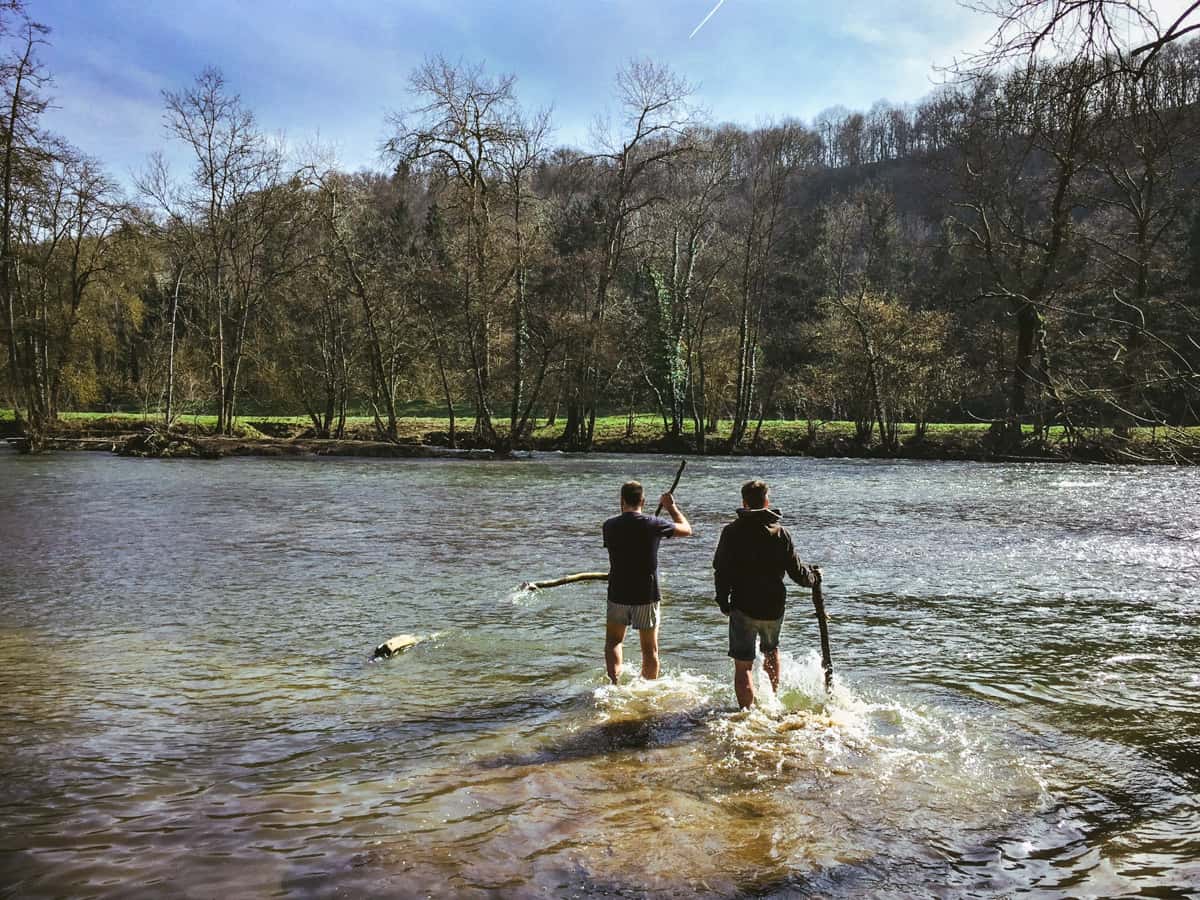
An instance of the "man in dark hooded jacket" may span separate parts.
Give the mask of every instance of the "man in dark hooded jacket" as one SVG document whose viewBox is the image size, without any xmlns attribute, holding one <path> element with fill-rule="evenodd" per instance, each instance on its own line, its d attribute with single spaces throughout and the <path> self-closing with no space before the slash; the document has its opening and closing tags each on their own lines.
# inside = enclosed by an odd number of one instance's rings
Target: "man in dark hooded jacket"
<svg viewBox="0 0 1200 900">
<path fill-rule="evenodd" d="M 756 654 L 756 639 L 764 655 L 764 666 L 774 690 L 779 690 L 779 639 L 786 599 L 785 573 L 800 586 L 811 586 L 813 575 L 798 559 L 791 536 L 781 523 L 782 513 L 770 507 L 767 483 L 753 479 L 742 486 L 743 507 L 738 510 L 738 518 L 723 529 L 713 561 L 717 603 L 729 619 L 729 655 L 735 663 L 734 687 L 739 705 L 743 710 L 753 704 L 754 696 L 751 673 Z"/>
</svg>

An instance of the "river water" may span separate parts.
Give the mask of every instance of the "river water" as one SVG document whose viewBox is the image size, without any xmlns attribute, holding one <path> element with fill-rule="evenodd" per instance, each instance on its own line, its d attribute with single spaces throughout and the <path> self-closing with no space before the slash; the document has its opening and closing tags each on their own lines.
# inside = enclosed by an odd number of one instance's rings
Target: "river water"
<svg viewBox="0 0 1200 900">
<path fill-rule="evenodd" d="M 0 453 L 0 894 L 6 897 L 311 896 L 902 896 L 1181 897 L 1200 893 L 1200 472 L 1194 470 L 785 459 L 692 459 L 677 495 L 697 535 L 663 544 L 663 678 L 641 682 L 632 634 L 623 684 L 607 687 L 602 658 L 604 587 L 593 582 L 524 595 L 520 581 L 606 567 L 599 522 L 616 511 L 619 483 L 638 476 L 651 488 L 669 483 L 676 461 L 651 457 L 546 457 L 512 462 L 233 459 L 216 462 L 125 460 L 92 453 L 27 457 Z M 765 477 L 805 560 L 823 564 L 837 681 L 831 697 L 821 687 L 815 622 L 807 592 L 793 587 L 784 630 L 783 686 L 749 712 L 736 713 L 723 618 L 712 601 L 710 559 L 721 525 L 733 516 L 741 481 Z M 404 631 L 426 640 L 388 662 L 368 662 L 373 645 Z"/>
</svg>

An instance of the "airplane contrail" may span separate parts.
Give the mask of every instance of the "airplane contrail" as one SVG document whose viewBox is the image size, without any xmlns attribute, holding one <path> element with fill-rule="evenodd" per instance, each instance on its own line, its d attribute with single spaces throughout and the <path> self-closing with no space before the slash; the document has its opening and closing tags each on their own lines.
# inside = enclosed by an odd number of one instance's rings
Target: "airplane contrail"
<svg viewBox="0 0 1200 900">
<path fill-rule="evenodd" d="M 704 26 L 721 7 L 726 0 L 719 0 L 712 9 L 696 27 L 689 36 L 689 40 L 694 37 L 697 32 Z"/>
</svg>

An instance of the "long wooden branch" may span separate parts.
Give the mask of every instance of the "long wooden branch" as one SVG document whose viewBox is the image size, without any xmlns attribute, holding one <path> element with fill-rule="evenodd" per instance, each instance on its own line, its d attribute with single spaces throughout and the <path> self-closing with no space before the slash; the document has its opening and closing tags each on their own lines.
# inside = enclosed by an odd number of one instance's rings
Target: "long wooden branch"
<svg viewBox="0 0 1200 900">
<path fill-rule="evenodd" d="M 566 584 L 587 581 L 608 581 L 608 572 L 583 572 L 545 581 L 533 582 L 524 582 L 521 586 L 521 590 L 537 590 L 554 587 Z"/>
<path fill-rule="evenodd" d="M 673 494 L 678 486 L 680 479 L 686 465 L 686 458 L 681 460 L 681 461 L 673 481 L 667 493 Z M 662 511 L 662 505 L 659 504 L 654 515 L 659 516 Z"/>
</svg>

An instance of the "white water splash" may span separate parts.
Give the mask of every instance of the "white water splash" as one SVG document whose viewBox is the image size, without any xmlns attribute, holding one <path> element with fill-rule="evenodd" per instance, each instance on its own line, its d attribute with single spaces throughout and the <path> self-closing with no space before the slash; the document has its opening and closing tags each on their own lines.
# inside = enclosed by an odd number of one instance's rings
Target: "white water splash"
<svg viewBox="0 0 1200 900">
<path fill-rule="evenodd" d="M 617 685 L 607 684 L 595 689 L 593 696 L 597 710 L 602 720 L 654 713 L 675 712 L 699 712 L 705 708 L 712 707 L 718 690 L 712 679 L 706 676 L 684 672 L 663 673 L 658 679 L 649 680 L 636 676 Z"/>
<path fill-rule="evenodd" d="M 760 665 L 755 670 L 756 705 L 749 710 L 711 718 L 707 727 L 724 751 L 718 767 L 764 781 L 784 777 L 803 781 L 835 779 L 840 790 L 903 811 L 914 797 L 925 797 L 928 804 L 955 803 L 983 813 L 992 802 L 1010 803 L 1014 797 L 1045 797 L 1045 783 L 1029 763 L 982 720 L 921 704 L 911 704 L 895 696 L 869 697 L 837 678 L 831 693 L 825 694 L 820 658 L 815 652 L 797 659 L 781 652 L 780 692 L 774 696 Z"/>
<path fill-rule="evenodd" d="M 502 603 L 520 607 L 529 606 L 537 599 L 540 592 L 532 588 L 528 588 L 519 587 L 505 594 Z"/>
</svg>

